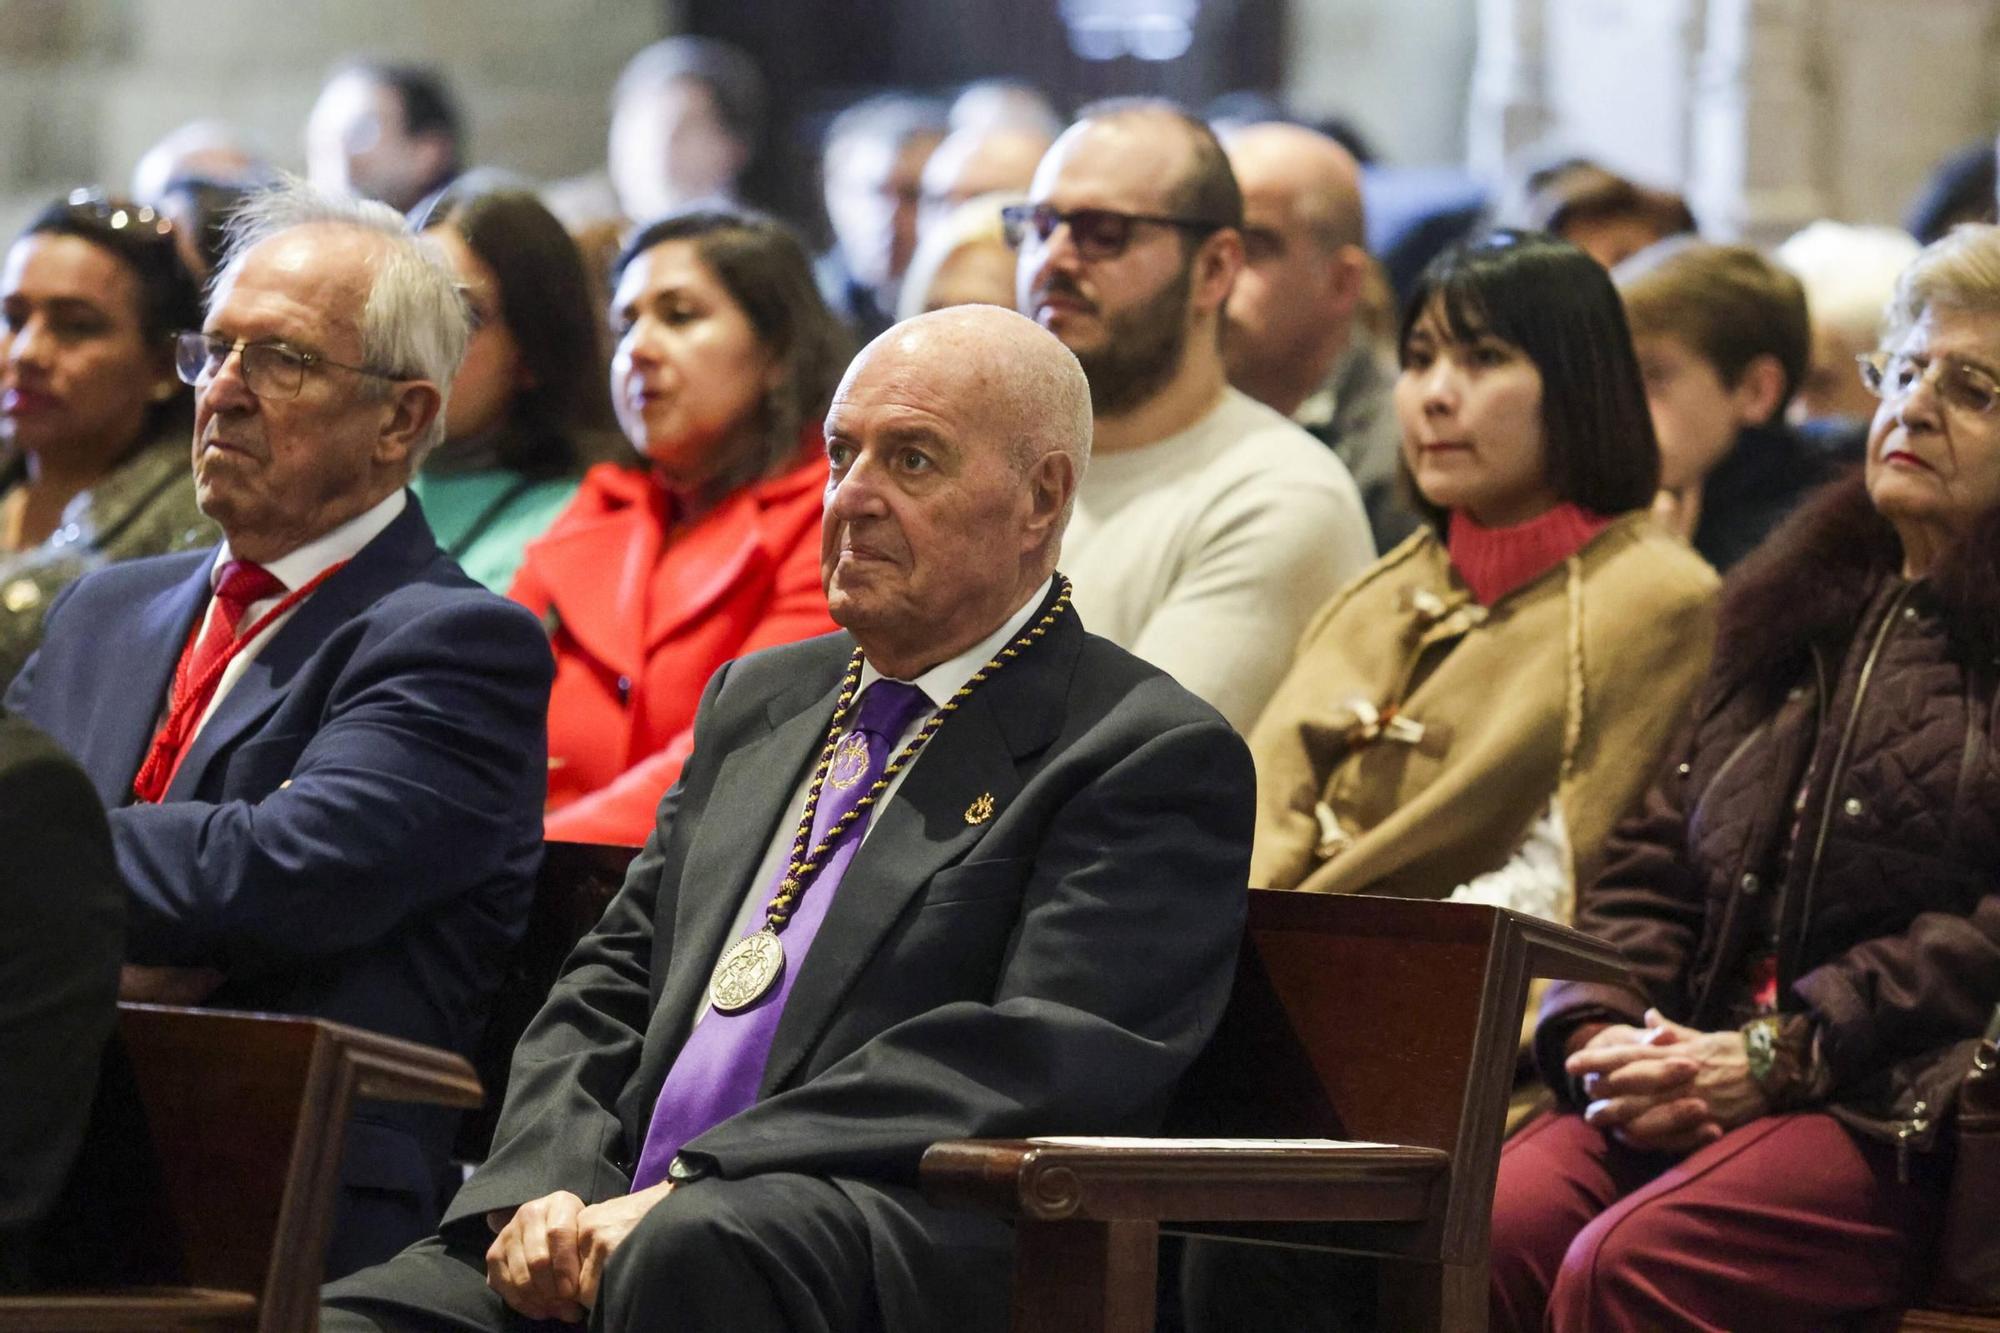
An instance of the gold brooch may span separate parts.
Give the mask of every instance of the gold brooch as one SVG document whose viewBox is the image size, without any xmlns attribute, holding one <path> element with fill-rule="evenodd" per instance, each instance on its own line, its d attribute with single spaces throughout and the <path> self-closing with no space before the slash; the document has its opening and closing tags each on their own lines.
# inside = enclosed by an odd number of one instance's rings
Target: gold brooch
<svg viewBox="0 0 2000 1333">
<path fill-rule="evenodd" d="M 994 799 L 990 793 L 984 793 L 975 799 L 967 808 L 964 814 L 965 821 L 970 825 L 978 825 L 990 819 L 994 813 L 995 807 Z"/>
</svg>

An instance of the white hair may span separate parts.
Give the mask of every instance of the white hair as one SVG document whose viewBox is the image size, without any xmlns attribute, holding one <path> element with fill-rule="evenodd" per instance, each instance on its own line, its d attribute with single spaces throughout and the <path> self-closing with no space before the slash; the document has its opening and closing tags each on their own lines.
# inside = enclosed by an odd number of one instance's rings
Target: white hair
<svg viewBox="0 0 2000 1333">
<path fill-rule="evenodd" d="M 332 196 L 288 175 L 248 199 L 233 215 L 216 286 L 257 246 L 285 232 L 308 226 L 331 227 L 364 233 L 379 240 L 381 250 L 360 321 L 363 365 L 390 377 L 429 380 L 440 396 L 439 410 L 413 453 L 412 470 L 445 435 L 445 408 L 451 384 L 464 357 L 470 333 L 466 309 L 449 263 L 434 241 L 411 232 L 403 215 L 384 203 Z"/>
<path fill-rule="evenodd" d="M 1821 219 L 1793 234 L 1774 253 L 1774 259 L 1798 278 L 1805 290 L 1811 323 L 1854 347 L 1866 347 L 1873 344 L 1899 276 L 1919 251 L 1918 243 L 1905 232 L 1891 227 L 1855 226 Z"/>
</svg>

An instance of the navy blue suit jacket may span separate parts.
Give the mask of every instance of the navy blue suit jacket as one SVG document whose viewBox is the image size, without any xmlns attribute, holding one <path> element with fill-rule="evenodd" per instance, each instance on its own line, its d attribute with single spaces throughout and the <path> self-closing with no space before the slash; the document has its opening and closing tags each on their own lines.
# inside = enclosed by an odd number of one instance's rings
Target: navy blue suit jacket
<svg viewBox="0 0 2000 1333">
<path fill-rule="evenodd" d="M 9 689 L 6 707 L 40 726 L 79 759 L 108 808 L 119 868 L 129 888 L 128 962 L 218 969 L 228 978 L 207 1004 L 320 1016 L 469 1054 L 512 943 L 523 929 L 539 859 L 546 776 L 546 711 L 553 666 L 545 635 L 530 612 L 475 585 L 438 547 L 414 497 L 403 514 L 316 591 L 260 650 L 202 730 L 159 805 L 133 804 L 132 782 L 153 735 L 180 651 L 209 598 L 210 550 L 118 564 L 76 582 L 51 608 L 42 648 Z M 367 1104 L 352 1131 L 343 1165 L 343 1186 L 352 1190 L 413 1194 L 413 1212 L 436 1216 L 454 1117 L 435 1108 Z"/>
</svg>

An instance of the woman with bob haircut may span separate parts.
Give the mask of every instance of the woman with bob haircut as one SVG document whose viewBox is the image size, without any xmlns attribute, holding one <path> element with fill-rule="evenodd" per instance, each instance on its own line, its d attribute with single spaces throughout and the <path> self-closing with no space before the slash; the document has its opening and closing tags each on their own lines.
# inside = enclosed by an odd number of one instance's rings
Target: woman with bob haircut
<svg viewBox="0 0 2000 1333">
<path fill-rule="evenodd" d="M 496 174 L 474 172 L 441 191 L 422 209 L 414 225 L 439 244 L 458 279 L 473 329 L 466 355 L 447 397 L 444 441 L 427 456 L 412 483 L 441 546 L 481 583 L 503 593 L 517 572 L 526 543 L 543 532 L 574 496 L 586 456 L 605 457 L 604 440 L 615 428 L 608 397 L 601 323 L 591 305 L 582 257 L 568 233 L 532 192 L 509 186 Z"/>
<path fill-rule="evenodd" d="M 1578 901 L 1577 927 L 1620 947 L 1633 981 L 1551 986 L 1534 1041 L 1538 1065 L 1564 1106 L 1511 1139 L 1501 1156 L 1492 1233 L 1492 1328 L 1569 1330 L 1889 1328 L 1941 1255 L 1984 1253 L 1939 1276 L 1991 1281 L 1990 1222 L 1939 1242 L 1952 1168 L 1972 1169 L 1956 1107 L 2000 987 L 2000 431 L 2000 227 L 1967 224 L 1922 250 L 1899 278 L 1878 350 L 1862 358 L 1862 378 L 1877 398 L 1863 470 L 1818 492 L 1731 574 L 1720 612 L 1715 657 L 1690 718 Z M 1990 1172 L 1951 1187 L 1963 1199 L 1991 1186 Z"/>
<path fill-rule="evenodd" d="M 192 393 L 176 378 L 172 335 L 201 324 L 200 290 L 182 262 L 172 223 L 151 208 L 82 189 L 36 213 L 7 250 L 0 271 L 0 688 L 13 679 L 38 645 L 48 605 L 68 584 L 109 562 L 178 551 L 213 543 L 218 532 L 199 510 L 189 462 Z"/>
<path fill-rule="evenodd" d="M 1481 900 L 1566 920 L 1576 882 L 1589 875 L 1609 827 L 1639 793 L 1707 660 L 1716 580 L 1703 561 L 1649 520 L 1660 460 L 1622 307 L 1606 273 L 1577 248 L 1541 234 L 1502 231 L 1444 252 L 1421 276 L 1401 321 L 1395 405 L 1403 435 L 1403 474 L 1427 523 L 1329 601 L 1303 635 L 1293 667 L 1250 737 L 1261 788 L 1251 882 L 1275 888 Z"/>
<path fill-rule="evenodd" d="M 542 616 L 558 664 L 551 700 L 548 838 L 638 845 L 652 832 L 659 803 L 688 754 L 699 696 L 714 670 L 729 658 L 833 630 L 820 580 L 820 517 L 828 469 L 819 426 L 847 357 L 845 334 L 819 295 L 805 250 L 783 224 L 744 211 L 702 210 L 670 215 L 643 228 L 626 244 L 614 267 L 612 399 L 635 460 L 592 467 L 569 507 L 528 551 L 509 594 Z"/>
</svg>

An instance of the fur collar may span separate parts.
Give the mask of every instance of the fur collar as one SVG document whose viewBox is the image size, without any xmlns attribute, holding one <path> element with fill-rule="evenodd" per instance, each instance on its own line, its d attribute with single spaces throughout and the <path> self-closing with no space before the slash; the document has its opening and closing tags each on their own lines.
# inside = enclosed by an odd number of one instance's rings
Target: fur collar
<svg viewBox="0 0 2000 1333">
<path fill-rule="evenodd" d="M 1854 636 L 1870 598 L 1886 579 L 1900 576 L 1902 547 L 1891 525 L 1874 510 L 1859 467 L 1813 492 L 1725 582 L 1715 660 L 1733 681 L 1781 686 L 1794 674 L 1802 649 L 1816 641 L 1838 652 Z M 1955 648 L 1973 660 L 1992 660 L 2000 651 L 2000 511 L 1983 517 L 1967 541 L 1960 543 L 1926 582 Z"/>
</svg>

